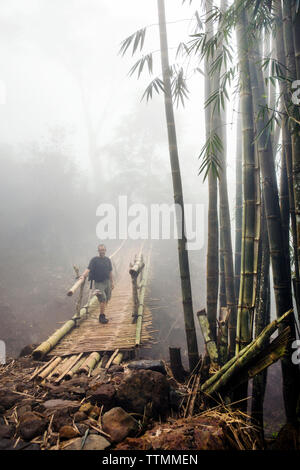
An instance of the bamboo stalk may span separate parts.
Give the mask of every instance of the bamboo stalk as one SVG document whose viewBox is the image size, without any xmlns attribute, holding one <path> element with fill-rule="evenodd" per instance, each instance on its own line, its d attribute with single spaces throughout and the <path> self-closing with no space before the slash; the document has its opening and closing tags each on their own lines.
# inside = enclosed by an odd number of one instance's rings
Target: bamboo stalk
<svg viewBox="0 0 300 470">
<path fill-rule="evenodd" d="M 68 355 L 67 357 L 62 357 L 62 361 L 61 362 L 51 373 L 51 377 L 58 377 L 62 372 L 65 366 L 69 359 Z"/>
<path fill-rule="evenodd" d="M 87 358 L 86 360 L 81 366 L 79 370 L 80 373 L 84 372 L 87 373 L 92 370 L 100 359 L 100 354 L 97 352 L 92 352 Z"/>
<path fill-rule="evenodd" d="M 38 375 L 52 363 L 58 357 L 54 356 L 53 356 L 50 361 L 47 362 L 35 371 L 32 375 L 28 380 L 28 382 L 30 381 Z"/>
<path fill-rule="evenodd" d="M 197 315 L 200 326 L 204 339 L 207 351 L 209 356 L 212 363 L 218 364 L 218 354 L 216 344 L 214 340 L 212 339 L 212 335 L 206 313 L 206 312 L 203 308 L 203 310 L 197 312 Z"/>
<path fill-rule="evenodd" d="M 76 373 L 79 369 L 80 367 L 86 359 L 87 358 L 83 357 L 71 368 L 71 370 L 67 372 L 65 376 L 65 380 L 70 380 Z"/>
<path fill-rule="evenodd" d="M 217 206 L 218 200 L 217 179 L 212 170 L 213 169 L 209 169 L 208 178 L 208 225 L 207 246 L 206 269 L 206 305 L 209 324 L 214 338 L 216 337 L 216 327 L 217 313 L 218 293 L 219 277 L 218 279 L 219 264 L 218 255 L 219 245 L 218 208 Z M 209 73 L 212 62 L 212 58 L 204 57 L 205 82 L 205 101 L 208 101 L 212 92 L 212 85 Z M 213 30 L 213 26 L 212 22 L 209 18 L 213 5 L 213 0 L 206 0 L 205 5 L 206 16 L 205 27 L 205 32 L 208 40 L 212 40 Z M 211 104 L 205 107 L 206 142 L 211 137 L 212 129 L 212 122 L 211 120 L 212 108 Z"/>
<path fill-rule="evenodd" d="M 204 383 L 201 387 L 201 391 L 205 391 L 206 393 L 211 394 L 215 392 L 225 384 L 226 384 L 233 373 L 241 368 L 241 366 L 245 364 L 244 356 L 251 357 L 260 352 L 262 347 L 265 345 L 266 338 L 269 338 L 283 322 L 285 322 L 288 317 L 294 311 L 291 309 L 283 315 L 277 320 L 275 320 L 267 326 L 255 340 L 238 353 L 239 354 L 226 363 L 218 372 Z"/>
<path fill-rule="evenodd" d="M 67 296 L 72 296 L 79 287 L 85 282 L 85 278 L 83 279 L 78 279 L 69 290 L 67 293 Z"/>
<path fill-rule="evenodd" d="M 83 353 L 81 353 L 77 356 L 72 356 L 67 362 L 61 374 L 55 381 L 55 383 L 59 383 L 72 368 L 81 357 Z"/>
<path fill-rule="evenodd" d="M 47 377 L 58 365 L 62 360 L 62 358 L 61 357 L 57 357 L 42 371 L 41 372 L 38 376 L 39 379 L 43 379 Z"/>
<path fill-rule="evenodd" d="M 228 324 L 230 312 L 226 307 L 221 307 L 220 310 L 218 325 L 218 349 L 219 365 L 221 366 L 225 364 L 227 360 L 228 356 Z"/>
<path fill-rule="evenodd" d="M 108 361 L 105 366 L 105 369 L 108 369 L 110 366 L 115 357 L 118 355 L 119 351 L 119 349 L 116 349 Z"/>
<path fill-rule="evenodd" d="M 168 53 L 168 47 L 166 23 L 164 0 L 157 0 L 159 23 L 160 51 L 161 51 L 161 64 L 164 88 L 164 100 L 168 139 L 170 163 L 172 175 L 174 202 L 179 209 L 176 216 L 176 220 L 178 231 L 178 255 L 181 283 L 182 302 L 184 315 L 186 338 L 190 370 L 193 370 L 197 365 L 199 359 L 198 348 L 193 311 L 191 284 L 188 252 L 186 246 L 185 222 L 183 193 L 179 160 L 176 130 L 175 123 L 172 99 L 172 92 L 170 74 L 170 67 Z M 137 321 L 139 324 L 140 317 Z"/>
<path fill-rule="evenodd" d="M 75 324 L 76 323 L 72 320 L 68 320 L 65 324 L 54 333 L 45 341 L 38 346 L 39 347 L 35 349 L 32 354 L 34 359 L 40 359 L 48 353 L 62 338 L 74 328 Z"/>
<path fill-rule="evenodd" d="M 120 354 L 119 352 L 113 360 L 113 364 L 116 365 L 120 365 L 123 359 L 123 353 L 120 352 Z"/>
</svg>

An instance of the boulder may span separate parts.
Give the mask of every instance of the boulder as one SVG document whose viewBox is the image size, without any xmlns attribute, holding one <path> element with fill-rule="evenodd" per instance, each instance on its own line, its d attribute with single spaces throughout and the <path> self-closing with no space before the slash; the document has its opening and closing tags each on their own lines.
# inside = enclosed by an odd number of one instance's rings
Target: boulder
<svg viewBox="0 0 300 470">
<path fill-rule="evenodd" d="M 104 414 L 102 419 L 102 423 L 103 429 L 106 433 L 110 435 L 112 442 L 121 442 L 125 438 L 130 435 L 134 435 L 138 432 L 139 428 L 138 422 L 121 408 L 119 407 L 115 407 Z"/>
<path fill-rule="evenodd" d="M 54 431 L 55 432 L 59 432 L 60 428 L 65 425 L 69 425 L 72 426 L 73 420 L 69 413 L 68 409 L 57 409 L 59 410 L 55 410 L 52 423 L 52 427 Z"/>
<path fill-rule="evenodd" d="M 18 429 L 19 434 L 24 440 L 28 441 L 42 434 L 45 430 L 47 425 L 47 421 L 41 417 L 41 416 L 34 412 L 27 412 L 21 417 L 20 422 Z"/>
<path fill-rule="evenodd" d="M 137 370 L 151 370 L 159 372 L 165 375 L 166 375 L 166 370 L 163 361 L 159 360 L 140 360 L 138 361 L 133 361 L 128 364 L 128 368 L 130 369 Z"/>
<path fill-rule="evenodd" d="M 57 410 L 61 410 L 61 409 L 74 412 L 78 410 L 80 407 L 80 402 L 76 401 L 59 399 L 52 399 L 45 401 L 42 405 L 42 409 L 46 410 L 46 414 L 53 413 L 53 411 Z"/>
<path fill-rule="evenodd" d="M 115 387 L 111 384 L 102 384 L 90 390 L 92 391 L 91 392 L 90 399 L 93 404 L 96 404 L 101 407 L 103 405 L 105 411 L 115 405 L 115 396 L 116 392 Z"/>
<path fill-rule="evenodd" d="M 11 390 L 4 390 L 2 389 L 0 393 L 0 406 L 4 408 L 6 410 L 11 408 L 12 407 L 23 398 L 21 395 L 15 393 L 10 391 Z"/>
<path fill-rule="evenodd" d="M 274 444 L 273 449 L 282 451 L 293 450 L 300 450 L 300 425 L 292 424 L 287 422 L 280 430 Z"/>
<path fill-rule="evenodd" d="M 15 432 L 15 428 L 13 425 L 9 425 L 1 424 L 0 427 L 0 439 L 8 439 L 12 438 Z"/>
<path fill-rule="evenodd" d="M 68 425 L 64 425 L 59 429 L 59 433 L 60 439 L 71 439 L 75 437 L 78 437 L 79 435 L 78 431 L 72 426 Z"/>
<path fill-rule="evenodd" d="M 87 416 L 84 412 L 80 411 L 77 411 L 74 415 L 74 421 L 77 423 L 83 421 L 87 418 Z"/>
<path fill-rule="evenodd" d="M 120 365 L 112 365 L 108 370 L 107 372 L 108 374 L 123 373 L 124 371 L 124 367 Z"/>
<path fill-rule="evenodd" d="M 103 450 L 110 446 L 110 443 L 103 437 L 99 435 L 90 434 L 87 438 L 83 447 L 83 449 L 81 449 L 82 442 L 82 438 L 80 437 L 81 438 L 72 439 L 70 442 L 68 441 L 61 446 L 62 451 L 63 450 Z"/>
<path fill-rule="evenodd" d="M 169 395 L 170 387 L 166 377 L 159 372 L 148 370 L 142 370 L 138 371 L 134 371 L 122 381 L 117 390 L 116 396 L 117 404 L 129 412 L 134 412 L 144 415 L 144 411 L 147 416 L 152 416 L 156 418 L 160 417 L 164 418 L 168 414 L 169 408 Z"/>
</svg>

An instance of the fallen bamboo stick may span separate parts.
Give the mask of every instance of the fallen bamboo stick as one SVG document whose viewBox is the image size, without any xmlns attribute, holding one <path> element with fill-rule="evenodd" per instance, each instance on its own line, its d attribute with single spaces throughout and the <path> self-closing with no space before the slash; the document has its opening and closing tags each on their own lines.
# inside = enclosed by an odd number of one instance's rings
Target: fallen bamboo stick
<svg viewBox="0 0 300 470">
<path fill-rule="evenodd" d="M 120 365 L 123 359 L 123 353 L 118 353 L 114 359 L 113 359 L 112 363 L 115 365 Z"/>
<path fill-rule="evenodd" d="M 285 314 L 278 320 L 275 320 L 264 329 L 256 339 L 256 340 L 251 343 L 250 342 L 250 346 L 244 354 L 238 357 L 234 363 L 226 370 L 218 380 L 214 381 L 210 387 L 206 388 L 205 392 L 210 395 L 217 392 L 228 384 L 232 377 L 238 373 L 250 362 L 257 356 L 261 354 L 265 345 L 266 338 L 270 337 L 274 333 L 278 327 L 284 320 L 291 311 L 290 311 Z M 202 390 L 205 384 L 202 385 Z"/>
<path fill-rule="evenodd" d="M 57 359 L 57 356 L 53 356 L 50 361 L 47 362 L 39 368 L 37 368 L 37 369 L 28 380 L 28 382 L 30 381 L 38 375 L 45 369 L 56 359 Z"/>
<path fill-rule="evenodd" d="M 38 378 L 41 379 L 41 380 L 46 378 L 57 366 L 62 360 L 62 358 L 60 357 L 58 357 L 53 360 L 55 361 L 53 361 L 39 374 L 38 373 Z"/>
<path fill-rule="evenodd" d="M 66 364 L 69 359 L 69 357 L 64 357 L 60 358 L 62 359 L 61 363 L 52 371 L 51 376 L 52 377 L 58 377 L 62 372 L 63 371 Z"/>
<path fill-rule="evenodd" d="M 64 370 L 61 374 L 55 381 L 55 383 L 59 383 L 64 377 L 71 369 L 81 357 L 83 354 L 84 353 L 80 353 L 78 356 L 74 356 L 70 358 L 66 365 Z"/>
<path fill-rule="evenodd" d="M 119 351 L 119 349 L 116 349 L 108 361 L 105 366 L 105 369 L 108 369 L 110 366 L 113 360 L 117 355 Z"/>
<path fill-rule="evenodd" d="M 265 340 L 266 337 L 270 337 L 276 330 L 278 328 L 279 324 L 283 322 L 286 318 L 289 315 L 294 311 L 291 309 L 278 319 L 275 320 L 264 328 L 264 330 L 260 333 L 258 337 L 239 352 L 239 354 L 235 356 L 229 361 L 217 372 L 204 383 L 201 387 L 201 391 L 205 391 L 225 373 L 232 365 L 251 349 Z"/>
<path fill-rule="evenodd" d="M 85 362 L 86 358 L 84 357 L 82 357 L 71 369 L 71 370 L 67 372 L 65 376 L 65 380 L 70 380 L 76 373 L 84 362 Z"/>
<path fill-rule="evenodd" d="M 79 370 L 79 373 L 87 373 L 94 368 L 97 363 L 99 362 L 100 358 L 100 354 L 97 352 L 92 352 L 87 358 L 85 362 L 82 365 Z"/>
</svg>

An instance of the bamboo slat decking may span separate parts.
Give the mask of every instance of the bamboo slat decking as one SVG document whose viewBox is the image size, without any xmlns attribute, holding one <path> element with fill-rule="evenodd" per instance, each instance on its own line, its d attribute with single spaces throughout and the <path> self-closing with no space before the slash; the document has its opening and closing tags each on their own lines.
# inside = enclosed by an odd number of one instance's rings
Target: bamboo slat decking
<svg viewBox="0 0 300 470">
<path fill-rule="evenodd" d="M 122 257 L 119 263 L 119 270 L 115 287 L 112 292 L 112 297 L 106 309 L 106 316 L 109 321 L 107 324 L 100 324 L 98 319 L 100 311 L 98 301 L 96 297 L 91 298 L 88 316 L 80 322 L 79 327 L 74 329 L 64 337 L 60 341 L 48 354 L 50 356 L 67 356 L 82 353 L 86 353 L 98 351 L 126 350 L 133 349 L 136 345 L 136 324 L 132 322 L 133 304 L 131 278 L 129 274 L 129 264 L 134 258 L 136 251 L 135 249 L 122 249 L 118 255 Z M 151 334 L 151 311 L 145 307 L 143 315 L 143 321 L 141 335 L 141 345 L 148 347 L 152 339 Z"/>
</svg>

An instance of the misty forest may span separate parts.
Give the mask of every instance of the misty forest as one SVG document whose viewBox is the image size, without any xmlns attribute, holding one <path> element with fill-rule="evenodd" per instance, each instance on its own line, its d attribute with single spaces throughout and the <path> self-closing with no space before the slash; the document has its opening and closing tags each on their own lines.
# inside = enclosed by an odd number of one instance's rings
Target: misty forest
<svg viewBox="0 0 300 470">
<path fill-rule="evenodd" d="M 126 6 L 121 0 L 4 0 L 0 6 L 0 32 L 1 208 L 0 257 L 2 272 L 0 284 L 0 450 L 293 450 L 300 448 L 300 0 L 129 0 Z"/>
</svg>

